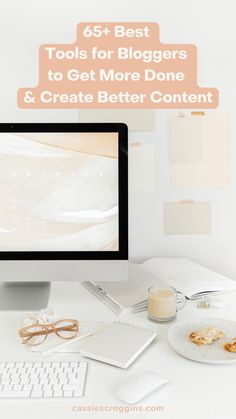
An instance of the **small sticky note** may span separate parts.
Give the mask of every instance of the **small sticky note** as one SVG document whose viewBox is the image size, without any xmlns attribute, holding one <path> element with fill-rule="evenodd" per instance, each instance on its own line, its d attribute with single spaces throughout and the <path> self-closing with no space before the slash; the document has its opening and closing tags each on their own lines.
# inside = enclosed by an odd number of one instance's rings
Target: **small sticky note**
<svg viewBox="0 0 236 419">
<path fill-rule="evenodd" d="M 211 234 L 211 202 L 197 202 L 190 200 L 183 200 L 185 201 L 173 202 L 165 202 L 163 210 L 164 220 L 164 233 L 167 235 L 207 235 Z"/>
</svg>

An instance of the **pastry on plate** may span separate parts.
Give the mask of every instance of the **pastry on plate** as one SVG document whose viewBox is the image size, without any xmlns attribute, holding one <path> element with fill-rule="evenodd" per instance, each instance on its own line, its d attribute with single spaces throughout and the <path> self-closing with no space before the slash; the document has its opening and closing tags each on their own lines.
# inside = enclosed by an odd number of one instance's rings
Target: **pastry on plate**
<svg viewBox="0 0 236 419">
<path fill-rule="evenodd" d="M 189 336 L 189 337 L 191 341 L 199 346 L 204 345 L 211 344 L 212 342 L 224 337 L 224 333 L 223 330 L 218 329 L 215 327 L 209 327 L 201 330 L 193 331 Z"/>
<path fill-rule="evenodd" d="M 235 354 L 236 350 L 236 338 L 233 338 L 231 342 L 225 344 L 224 346 L 225 350 L 229 351 L 230 352 L 234 352 Z"/>
</svg>

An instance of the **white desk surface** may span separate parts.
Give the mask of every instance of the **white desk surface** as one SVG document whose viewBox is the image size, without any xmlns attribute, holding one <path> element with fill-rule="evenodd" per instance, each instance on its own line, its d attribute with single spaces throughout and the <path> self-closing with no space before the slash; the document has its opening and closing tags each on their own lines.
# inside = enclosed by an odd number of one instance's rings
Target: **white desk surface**
<svg viewBox="0 0 236 419">
<path fill-rule="evenodd" d="M 55 418 L 59 419 L 84 418 L 93 419 L 100 417 L 108 419 L 125 416 L 129 418 L 139 418 L 186 419 L 220 419 L 224 418 L 231 419 L 236 418 L 236 404 L 235 400 L 236 380 L 236 364 L 224 365 L 212 365 L 196 363 L 181 357 L 170 348 L 166 340 L 166 332 L 170 324 L 158 324 L 148 321 L 146 312 L 130 316 L 127 320 L 144 323 L 157 329 L 158 339 L 126 370 L 89 360 L 89 366 L 86 389 L 84 398 L 75 401 L 67 400 L 20 400 L 12 401 L 4 400 L 0 401 L 0 417 L 6 419 L 48 419 Z M 164 390 L 155 392 L 138 405 L 144 409 L 148 406 L 163 406 L 163 412 L 141 412 L 117 413 L 110 411 L 105 412 L 79 413 L 72 410 L 77 406 L 88 406 L 92 409 L 103 406 L 109 409 L 124 409 L 124 404 L 116 397 L 115 390 L 119 383 L 127 377 L 136 373 L 145 371 L 154 371 L 167 378 L 170 383 Z M 117 317 L 105 306 L 78 283 L 53 283 L 49 307 L 54 309 L 62 316 L 89 321 L 111 321 Z M 23 314 L 18 312 L 0 312 L 0 319 L 1 341 L 0 346 L 0 361 L 42 361 L 41 353 L 33 353 L 20 343 L 17 333 Z M 221 309 L 196 309 L 196 302 L 188 302 L 184 309 L 178 313 L 178 320 L 196 317 L 216 317 L 236 320 L 236 293 L 218 297 L 225 303 Z M 52 354 L 44 360 L 71 360 L 82 359 L 79 354 L 66 353 L 62 354 Z"/>
</svg>

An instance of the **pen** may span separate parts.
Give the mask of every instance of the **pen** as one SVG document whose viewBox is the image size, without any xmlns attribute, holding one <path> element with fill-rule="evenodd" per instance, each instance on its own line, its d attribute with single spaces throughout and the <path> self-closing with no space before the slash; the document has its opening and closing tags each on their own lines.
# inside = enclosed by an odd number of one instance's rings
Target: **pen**
<svg viewBox="0 0 236 419">
<path fill-rule="evenodd" d="M 86 333 L 78 337 L 71 340 L 55 346 L 42 352 L 42 355 L 46 355 L 50 354 L 50 353 L 55 351 L 55 349 L 60 349 L 65 347 L 69 345 L 84 339 L 90 336 L 92 336 L 92 333 Z"/>
</svg>

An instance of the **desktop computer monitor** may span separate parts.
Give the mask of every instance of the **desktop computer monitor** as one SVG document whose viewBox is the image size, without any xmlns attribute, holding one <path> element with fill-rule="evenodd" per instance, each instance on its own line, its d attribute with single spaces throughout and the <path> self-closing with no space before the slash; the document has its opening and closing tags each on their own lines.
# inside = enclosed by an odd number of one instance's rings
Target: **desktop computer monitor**
<svg viewBox="0 0 236 419">
<path fill-rule="evenodd" d="M 0 305 L 0 309 L 39 309 L 46 306 L 49 293 L 49 281 L 114 281 L 127 279 L 128 266 L 128 154 L 127 125 L 120 123 L 38 123 L 28 124 L 0 124 Z"/>
</svg>

